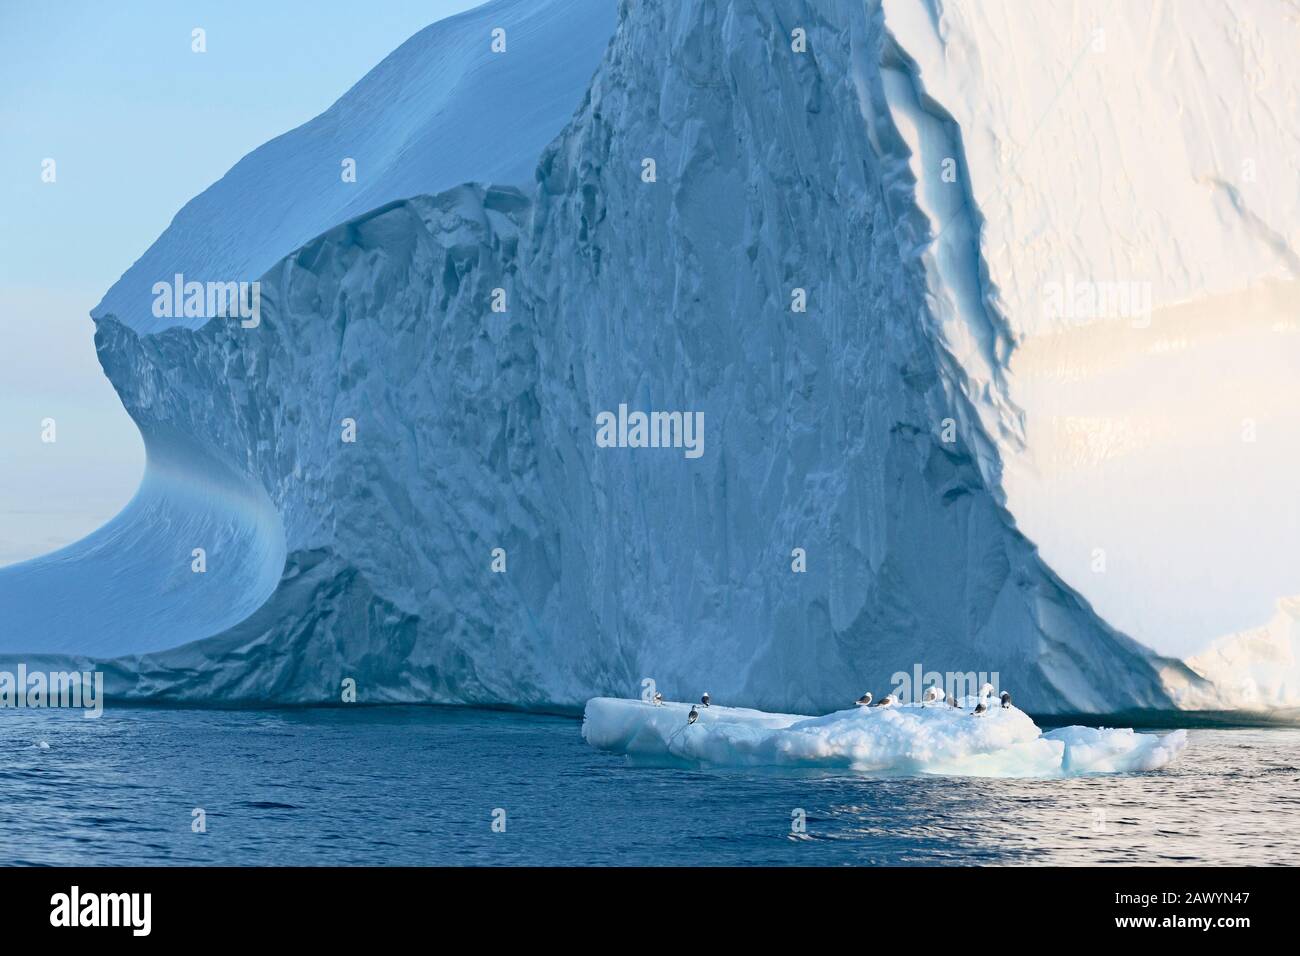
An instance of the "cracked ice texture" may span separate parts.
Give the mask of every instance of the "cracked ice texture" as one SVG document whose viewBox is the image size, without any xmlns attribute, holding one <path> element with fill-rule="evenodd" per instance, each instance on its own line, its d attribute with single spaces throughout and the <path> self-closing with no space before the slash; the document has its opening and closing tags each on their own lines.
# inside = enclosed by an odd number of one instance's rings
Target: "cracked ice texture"
<svg viewBox="0 0 1300 956">
<path fill-rule="evenodd" d="M 219 322 L 152 335 L 103 315 L 97 337 L 104 365 L 151 448 L 183 433 L 272 503 L 283 537 L 285 572 L 265 603 L 243 621 L 175 651 L 118 641 L 120 659 L 107 665 L 111 692 L 153 699 L 334 701 L 341 678 L 356 677 L 363 701 L 411 700 L 576 708 L 596 693 L 626 693 L 648 675 L 666 689 L 708 686 L 725 699 L 770 709 L 830 710 L 900 670 L 999 671 L 1025 707 L 1040 713 L 1171 706 L 1165 682 L 1197 685 L 1199 678 L 1111 629 L 1043 563 L 1000 503 L 1000 444 L 1016 422 L 1000 390 L 1000 319 L 981 302 L 978 253 L 954 247 L 940 256 L 921 239 L 916 187 L 885 87 L 887 42 L 877 10 L 851 3 L 681 5 L 647 1 L 621 7 L 619 28 L 576 116 L 541 156 L 530 190 L 472 185 L 389 204 L 324 232 L 265 273 L 259 329 Z M 596 449 L 593 417 L 618 406 L 705 411 L 708 453 L 696 462 L 669 450 Z M 32 650 L 97 653 L 71 626 Z M 811 54 L 791 64 L 787 39 L 793 22 L 808 28 Z M 790 548 L 808 549 L 809 573 L 790 573 Z M 789 312 L 791 288 L 808 289 L 808 314 Z M 506 548 L 509 572 L 489 573 L 490 549 Z M 357 419 L 357 443 L 339 442 L 341 418 Z M 487 309 L 495 287 L 507 289 L 508 313 Z M 658 183 L 639 178 L 645 156 L 657 159 Z M 940 441 L 940 422 L 958 420 L 958 441 Z"/>
<path fill-rule="evenodd" d="M 603 53 L 616 20 L 616 5 L 608 0 L 497 0 L 431 25 L 408 39 L 321 115 L 249 153 L 218 182 L 182 207 L 169 227 L 107 293 L 92 313 L 94 317 L 112 316 L 144 333 L 173 326 L 200 327 L 205 319 L 153 317 L 151 286 L 180 272 L 192 281 L 255 280 L 285 255 L 336 224 L 399 199 L 443 190 L 471 180 L 523 186 L 531 180 L 537 157 L 571 115 Z M 492 29 L 505 29 L 507 53 L 491 52 Z M 341 179 L 343 158 L 356 160 L 356 182 L 346 183 Z"/>
<path fill-rule="evenodd" d="M 1300 514 L 1289 478 L 1300 464 L 1300 417 L 1293 400 L 1300 345 L 1300 76 L 1294 65 L 1300 26 L 1294 5 L 1280 0 L 1206 5 L 935 0 L 885 0 L 885 20 L 931 107 L 961 130 L 960 181 L 982 218 L 977 242 L 987 273 L 985 291 L 1014 345 L 1001 380 L 1024 437 L 1003 447 L 1005 503 L 1052 567 L 1114 625 L 1163 653 L 1189 654 L 1220 637 L 1265 627 L 1273 608 L 1300 593 L 1300 575 L 1292 558 Z M 917 148 L 909 160 L 919 180 L 937 181 L 939 153 Z M 959 190 L 938 181 L 921 202 L 937 223 L 942 199 Z M 1233 668 L 1254 645 L 1266 670 L 1272 654 L 1260 642 L 1237 641 Z M 1089 284 L 1111 284 L 1109 308 L 1088 305 Z M 1066 288 L 1070 314 L 1053 316 L 1052 294 Z M 1261 704 L 1278 698 L 1271 690 L 1254 698 Z"/>
<path fill-rule="evenodd" d="M 1133 4 L 1109 0 L 1082 6 L 1058 0 L 1027 5 L 1014 1 L 884 0 L 889 31 L 914 60 L 927 92 L 961 128 L 972 193 L 985 218 L 980 246 L 1002 313 L 1018 337 L 1042 333 L 1042 284 L 1052 278 L 1150 281 L 1154 309 L 1199 297 L 1238 291 L 1262 279 L 1300 277 L 1300 134 L 1293 119 L 1300 104 L 1300 77 L 1293 66 L 1300 28 L 1293 4 L 1277 1 L 1212 4 Z"/>
</svg>

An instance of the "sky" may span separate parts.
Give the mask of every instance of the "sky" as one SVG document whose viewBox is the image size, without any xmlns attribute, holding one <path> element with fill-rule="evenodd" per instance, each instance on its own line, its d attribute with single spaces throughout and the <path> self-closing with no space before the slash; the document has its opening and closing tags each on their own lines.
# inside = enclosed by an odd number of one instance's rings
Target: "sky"
<svg viewBox="0 0 1300 956">
<path fill-rule="evenodd" d="M 0 2 L 0 566 L 34 557 L 73 542 L 111 518 L 133 495 L 143 474 L 144 450 L 139 435 L 98 366 L 88 311 L 165 228 L 180 208 L 260 144 L 317 116 L 406 38 L 433 22 L 478 5 L 476 0 L 385 0 L 379 6 L 327 0 L 289 2 L 136 0 L 122 4 L 75 0 L 28 3 Z M 205 30 L 205 53 L 192 50 L 194 29 Z M 52 158 L 54 182 L 42 180 Z"/>
</svg>

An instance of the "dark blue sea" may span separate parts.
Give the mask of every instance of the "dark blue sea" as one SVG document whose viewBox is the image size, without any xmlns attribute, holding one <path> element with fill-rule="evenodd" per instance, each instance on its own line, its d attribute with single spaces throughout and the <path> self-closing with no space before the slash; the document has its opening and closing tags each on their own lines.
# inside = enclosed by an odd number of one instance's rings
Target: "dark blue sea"
<svg viewBox="0 0 1300 956">
<path fill-rule="evenodd" d="M 110 707 L 97 721 L 70 711 L 0 711 L 0 859 L 9 864 L 270 864 L 343 865 L 607 864 L 616 865 L 1251 864 L 1290 863 L 1300 857 L 1300 731 L 1296 729 L 1193 729 L 1189 748 L 1175 764 L 1157 772 L 1054 780 L 877 778 L 849 773 L 707 772 L 637 768 L 586 746 L 577 719 L 446 708 L 414 707 L 237 711 Z M 202 809 L 206 832 L 194 832 L 195 809 Z M 801 810 L 807 832 L 791 832 Z"/>
</svg>

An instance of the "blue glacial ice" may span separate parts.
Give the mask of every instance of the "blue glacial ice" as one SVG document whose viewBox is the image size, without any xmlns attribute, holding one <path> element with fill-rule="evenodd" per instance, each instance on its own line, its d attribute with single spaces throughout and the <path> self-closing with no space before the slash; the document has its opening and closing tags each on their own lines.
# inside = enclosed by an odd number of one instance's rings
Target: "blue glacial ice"
<svg viewBox="0 0 1300 956">
<path fill-rule="evenodd" d="M 542 149 L 563 127 L 580 101 L 615 26 L 616 10 L 601 0 L 544 0 L 535 3 L 493 2 L 430 26 L 411 37 L 320 116 L 256 149 L 179 212 L 172 224 L 107 293 L 93 315 L 114 317 L 100 324 L 96 342 L 102 366 L 114 385 L 132 380 L 137 391 L 164 393 L 169 378 L 189 394 L 171 404 L 149 400 L 130 409 L 145 441 L 149 465 L 142 485 L 126 509 L 105 526 L 73 546 L 0 572 L 0 653 L 76 653 L 111 658 L 166 649 L 218 634 L 249 617 L 276 588 L 287 569 L 283 524 L 265 485 L 247 470 L 247 455 L 221 446 L 189 417 L 186 408 L 259 402 L 259 395 L 243 393 L 244 371 L 217 363 L 184 369 L 186 338 L 165 328 L 197 328 L 207 320 L 155 317 L 153 285 L 179 274 L 201 282 L 254 280 L 295 248 L 340 222 L 400 198 L 447 189 L 474 178 L 526 185 Z M 494 54 L 485 38 L 496 26 L 507 30 L 509 56 Z M 342 181 L 340 156 L 358 160 L 356 183 Z M 212 559 L 207 573 L 191 572 L 195 547 Z M 266 440 L 249 434 L 232 437 L 230 446 Z"/>
<path fill-rule="evenodd" d="M 196 329 L 204 318 L 159 318 L 152 315 L 152 285 L 177 273 L 197 282 L 255 280 L 289 253 L 331 227 L 398 199 L 434 193 L 472 180 L 524 187 L 531 182 L 539 154 L 574 113 L 616 26 L 616 4 L 603 0 L 496 0 L 426 27 L 402 44 L 321 115 L 255 149 L 178 212 L 170 226 L 107 292 L 92 316 L 113 316 L 142 334 L 177 325 Z M 491 30 L 506 30 L 507 53 L 491 51 Z M 343 159 L 355 160 L 355 182 L 343 181 Z"/>
<path fill-rule="evenodd" d="M 1167 707 L 1203 679 L 1116 631 L 1047 566 L 1016 526 L 999 483 L 1004 449 L 1019 440 L 1018 412 L 1003 388 L 1008 334 L 987 287 L 974 206 L 931 204 L 915 157 L 963 149 L 954 124 L 934 108 L 875 6 L 853 3 L 622 4 L 617 28 L 590 3 L 499 3 L 416 36 L 321 117 L 256 151 L 192 204 L 96 309 L 99 359 L 146 440 L 149 473 L 135 503 L 103 531 L 59 553 L 0 571 L 1 654 L 105 670 L 109 694 L 140 699 L 239 702 L 332 702 L 349 676 L 365 702 L 410 701 L 578 708 L 595 694 L 626 694 L 650 676 L 664 686 L 711 686 L 727 700 L 771 710 L 826 711 L 900 671 L 999 672 L 1036 714 Z M 260 321 L 158 322 L 149 311 L 151 283 L 173 276 L 230 281 L 263 271 Z M 708 452 L 697 460 L 666 449 L 596 448 L 594 416 L 621 405 L 703 412 Z M 357 152 L 365 192 L 338 191 L 338 156 Z M 520 36 L 517 52 L 492 60 L 487 31 L 498 22 Z M 792 58 L 786 40 L 793 22 L 807 26 L 810 54 Z M 792 290 L 806 290 L 808 312 L 791 312 Z M 207 571 L 190 571 L 195 547 L 206 549 Z M 807 573 L 792 573 L 794 548 L 806 553 Z M 493 550 L 504 549 L 506 573 L 492 572 Z M 529 22 L 551 39 L 529 45 Z"/>
</svg>

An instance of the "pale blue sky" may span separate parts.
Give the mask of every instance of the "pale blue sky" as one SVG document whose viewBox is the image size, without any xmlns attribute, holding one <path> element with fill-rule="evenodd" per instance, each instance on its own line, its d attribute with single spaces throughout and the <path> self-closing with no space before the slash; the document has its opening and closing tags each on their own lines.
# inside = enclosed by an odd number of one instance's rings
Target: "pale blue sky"
<svg viewBox="0 0 1300 956">
<path fill-rule="evenodd" d="M 35 556 L 74 541 L 113 516 L 135 491 L 144 465 L 141 441 L 97 365 L 89 308 L 166 227 L 180 207 L 256 146 L 320 113 L 406 38 L 434 21 L 477 5 L 477 0 L 387 0 L 378 3 L 310 2 L 132 0 L 121 4 L 71 0 L 21 4 L 0 0 L 0 377 L 0 565 Z M 193 28 L 206 30 L 207 53 L 191 51 Z M 41 182 L 42 160 L 56 160 L 57 182 Z M 41 421 L 55 419 L 56 442 L 42 443 Z"/>
</svg>

